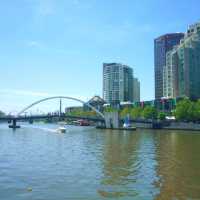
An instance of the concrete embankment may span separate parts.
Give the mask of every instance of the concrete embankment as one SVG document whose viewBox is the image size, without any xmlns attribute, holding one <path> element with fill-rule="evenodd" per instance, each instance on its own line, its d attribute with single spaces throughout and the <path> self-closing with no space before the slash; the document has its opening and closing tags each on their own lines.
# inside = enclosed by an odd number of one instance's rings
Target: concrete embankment
<svg viewBox="0 0 200 200">
<path fill-rule="evenodd" d="M 137 128 L 151 129 L 152 129 L 152 124 L 148 123 L 133 123 L 132 125 Z"/>
<path fill-rule="evenodd" d="M 200 131 L 200 124 L 195 123 L 191 122 L 185 123 L 187 122 L 171 122 L 169 126 L 163 126 L 163 129 L 176 130 L 187 130 L 196 131 Z"/>
<path fill-rule="evenodd" d="M 191 122 L 185 123 L 187 122 L 170 122 L 170 123 L 166 125 L 165 122 L 161 127 L 161 129 L 174 130 L 185 130 L 196 131 L 200 131 L 200 124 L 195 123 Z M 133 127 L 134 125 L 137 128 L 141 128 L 150 129 L 154 128 L 152 126 L 152 124 L 142 123 L 133 123 Z"/>
<path fill-rule="evenodd" d="M 137 120 L 130 120 L 130 122 L 132 126 L 137 128 L 154 129 L 160 129 L 179 130 L 189 130 L 200 131 L 200 123 L 186 122 L 181 122 L 169 120 L 159 121 L 161 120 L 145 119 L 139 119 Z M 105 127 L 108 129 L 120 129 L 120 127 L 122 127 L 126 120 L 121 120 L 118 112 L 107 112 L 109 113 L 105 113 Z"/>
</svg>

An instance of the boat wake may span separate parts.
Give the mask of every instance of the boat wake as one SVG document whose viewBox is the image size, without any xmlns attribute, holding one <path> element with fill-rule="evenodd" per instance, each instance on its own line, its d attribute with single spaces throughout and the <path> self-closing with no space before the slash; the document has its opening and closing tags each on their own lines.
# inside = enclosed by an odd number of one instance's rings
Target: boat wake
<svg viewBox="0 0 200 200">
<path fill-rule="evenodd" d="M 53 128 L 49 128 L 36 126 L 30 126 L 32 127 L 28 126 L 22 126 L 23 128 L 27 128 L 38 129 L 43 131 L 48 132 L 58 133 L 58 127 Z"/>
</svg>

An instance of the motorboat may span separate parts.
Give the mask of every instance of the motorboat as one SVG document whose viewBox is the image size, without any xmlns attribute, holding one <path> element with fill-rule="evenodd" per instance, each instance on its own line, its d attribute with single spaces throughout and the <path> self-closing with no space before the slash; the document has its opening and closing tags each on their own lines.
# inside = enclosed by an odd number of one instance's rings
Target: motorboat
<svg viewBox="0 0 200 200">
<path fill-rule="evenodd" d="M 81 120 L 83 119 L 75 121 L 73 123 L 78 126 L 90 126 L 90 124 L 88 120 Z"/>
<path fill-rule="evenodd" d="M 136 127 L 131 126 L 131 124 L 128 124 L 124 123 L 123 126 L 124 127 L 120 129 L 123 130 L 133 130 L 131 131 L 136 130 Z"/>
<path fill-rule="evenodd" d="M 79 120 L 79 125 L 82 126 L 90 126 L 90 125 L 89 121 L 85 120 Z"/>
<path fill-rule="evenodd" d="M 131 125 L 130 118 L 128 115 L 124 120 L 124 122 L 122 130 L 136 130 L 136 127 L 134 127 Z"/>
<path fill-rule="evenodd" d="M 62 127 L 60 127 L 56 130 L 61 133 L 66 133 L 66 129 L 63 125 Z"/>
<path fill-rule="evenodd" d="M 124 123 L 123 126 L 123 128 L 130 128 L 131 126 L 132 125 L 128 123 Z"/>
</svg>

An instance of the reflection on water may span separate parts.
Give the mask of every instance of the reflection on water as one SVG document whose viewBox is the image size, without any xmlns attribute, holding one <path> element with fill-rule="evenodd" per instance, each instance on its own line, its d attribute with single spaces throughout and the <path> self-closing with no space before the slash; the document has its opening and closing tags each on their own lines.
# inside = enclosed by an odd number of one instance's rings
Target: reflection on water
<svg viewBox="0 0 200 200">
<path fill-rule="evenodd" d="M 168 131 L 139 130 L 135 132 L 109 131 L 97 130 L 90 127 L 85 128 L 69 126 L 67 134 L 59 134 L 55 131 L 58 127 L 55 125 L 36 125 L 26 126 L 14 132 L 8 129 L 6 125 L 0 124 L 0 199 L 5 200 L 22 200 L 31 199 L 35 200 L 76 199 L 98 200 L 103 199 L 142 200 L 183 200 L 193 200 L 200 199 L 200 133 Z"/>
<path fill-rule="evenodd" d="M 156 155 L 158 164 L 157 167 L 157 174 L 160 178 L 160 180 L 157 187 L 160 187 L 160 191 L 159 195 L 155 198 L 156 200 L 165 199 L 178 199 L 182 200 L 189 199 L 200 199 L 200 134 L 194 133 L 182 132 L 170 134 L 169 135 L 167 131 L 163 131 L 163 135 L 156 133 Z"/>
<path fill-rule="evenodd" d="M 131 133 L 127 132 L 120 132 L 118 131 L 108 132 L 105 136 L 105 145 L 103 161 L 103 168 L 104 176 L 101 182 L 102 185 L 104 185 L 104 190 L 100 190 L 99 192 L 102 196 L 107 197 L 138 197 L 138 199 L 147 198 L 153 197 L 153 196 L 157 191 L 153 184 L 156 179 L 155 172 L 155 167 L 156 163 L 154 159 L 154 144 L 152 139 L 152 135 L 140 135 L 140 133 L 136 132 Z M 141 188 L 143 191 L 141 194 Z"/>
</svg>

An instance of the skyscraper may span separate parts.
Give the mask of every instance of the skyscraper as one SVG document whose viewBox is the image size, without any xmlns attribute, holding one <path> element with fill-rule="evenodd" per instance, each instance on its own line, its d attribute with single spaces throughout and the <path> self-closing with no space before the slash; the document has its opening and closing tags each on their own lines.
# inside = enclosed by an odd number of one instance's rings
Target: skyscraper
<svg viewBox="0 0 200 200">
<path fill-rule="evenodd" d="M 112 104 L 118 104 L 121 102 L 133 101 L 133 69 L 126 65 L 123 65 L 119 63 L 104 63 L 103 66 L 103 97 L 106 102 Z"/>
<path fill-rule="evenodd" d="M 200 41 L 200 22 L 193 25 L 189 26 L 184 38 L 180 42 L 180 44 L 176 46 L 173 50 L 167 53 L 166 66 L 164 71 L 165 79 L 164 84 L 164 88 L 168 88 L 168 91 L 174 91 L 171 93 L 165 93 L 166 98 L 169 94 L 173 97 L 188 97 L 194 99 L 200 98 Z"/>
<path fill-rule="evenodd" d="M 167 98 L 174 98 L 176 96 L 177 92 L 177 87 L 176 83 L 177 79 L 177 70 L 176 66 L 177 62 L 175 53 L 176 51 L 177 46 L 175 46 L 173 50 L 167 52 L 166 55 L 166 64 L 163 69 L 163 96 Z"/>
<path fill-rule="evenodd" d="M 136 102 L 140 102 L 140 81 L 136 78 L 134 78 L 133 85 L 133 101 Z"/>
<path fill-rule="evenodd" d="M 167 34 L 159 37 L 154 40 L 154 63 L 155 81 L 155 98 L 158 99 L 164 96 L 163 91 L 163 69 L 166 63 L 166 53 L 171 50 L 175 45 L 179 44 L 180 40 L 184 37 L 184 34 L 182 33 L 170 33 L 172 34 Z"/>
</svg>

